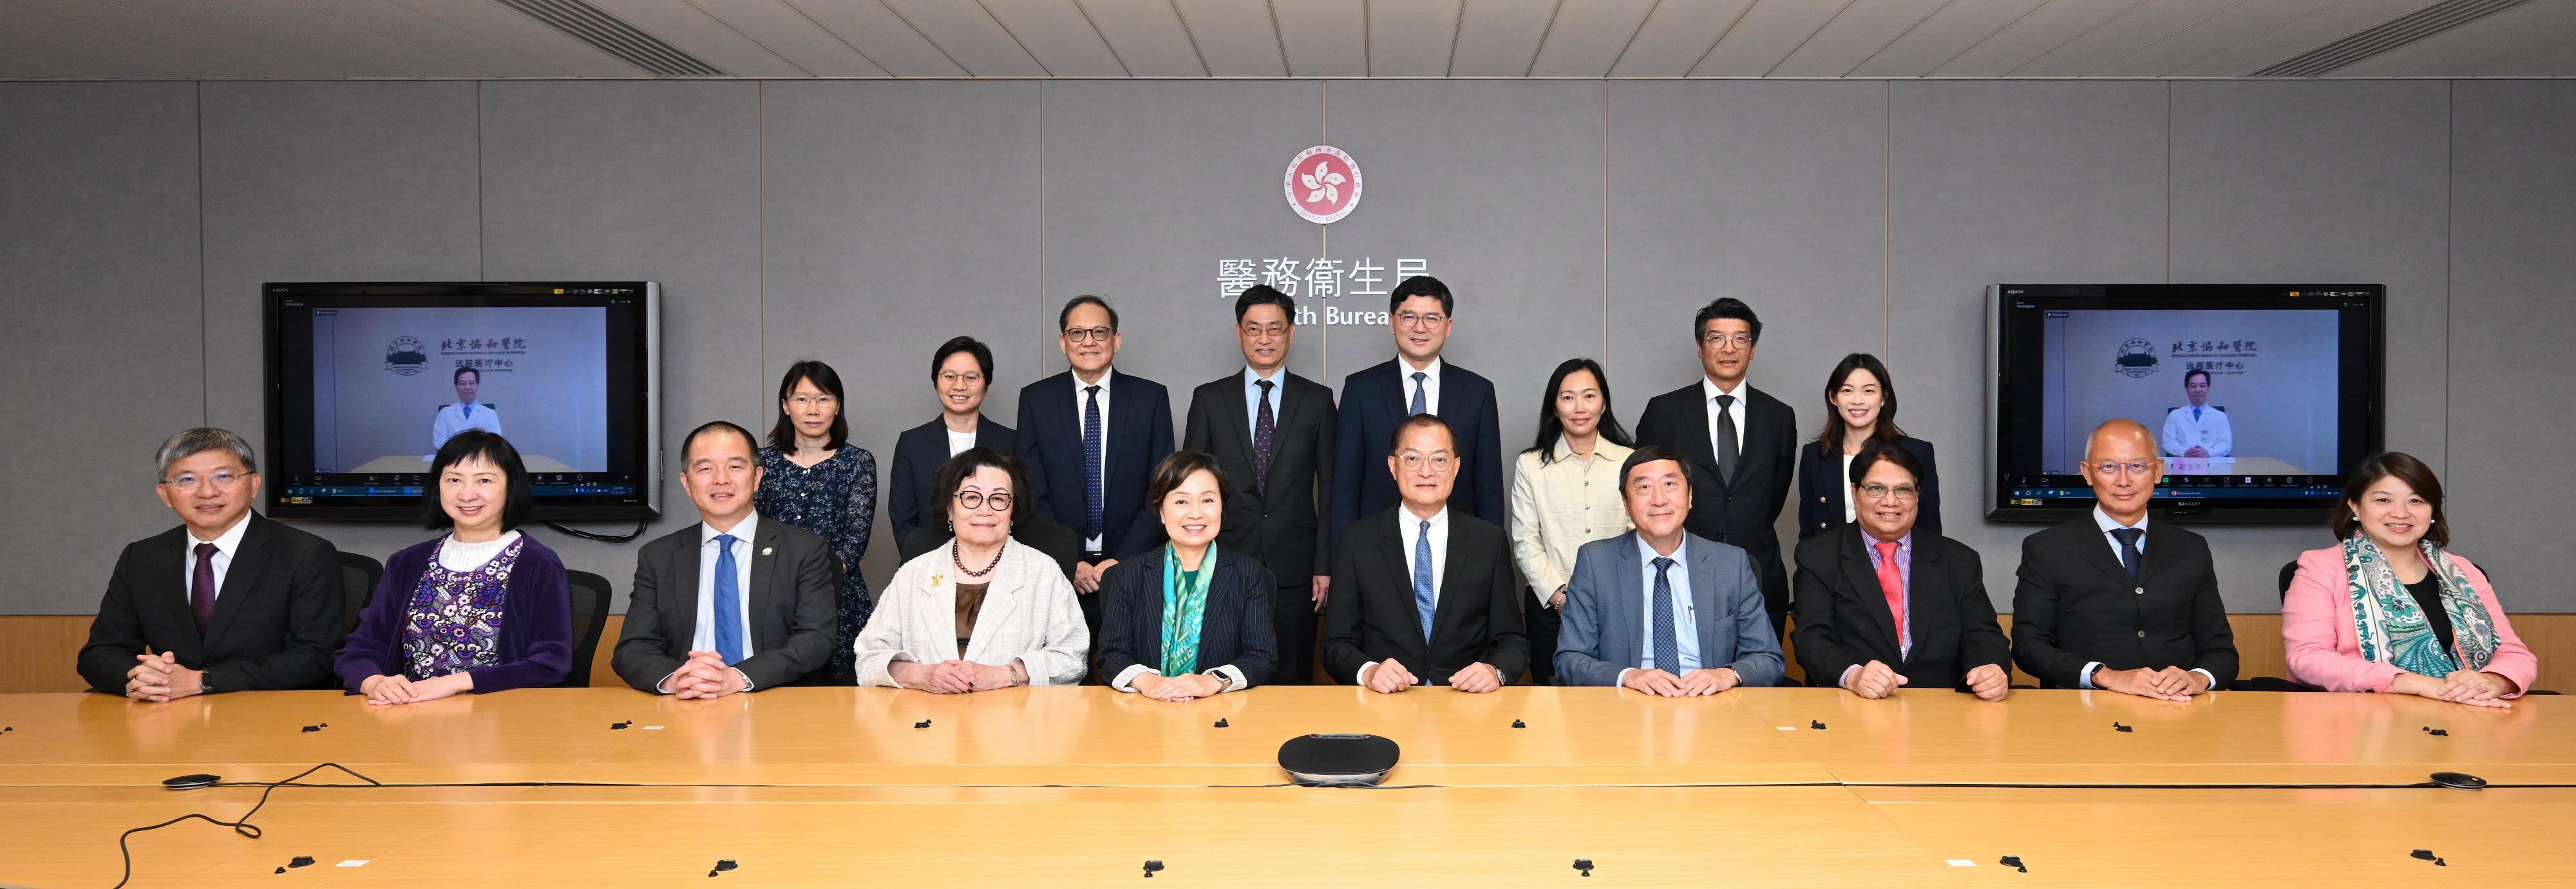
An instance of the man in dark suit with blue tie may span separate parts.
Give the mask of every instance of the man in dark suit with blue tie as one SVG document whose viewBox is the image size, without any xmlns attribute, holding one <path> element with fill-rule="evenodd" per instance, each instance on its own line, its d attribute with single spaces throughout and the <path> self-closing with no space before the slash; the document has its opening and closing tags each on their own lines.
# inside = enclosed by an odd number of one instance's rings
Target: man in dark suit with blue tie
<svg viewBox="0 0 2576 889">
<path fill-rule="evenodd" d="M 1163 542 L 1159 514 L 1144 501 L 1153 468 L 1173 451 L 1174 435 L 1167 390 L 1161 384 L 1134 375 L 1113 373 L 1111 365 L 1121 344 L 1117 314 L 1101 296 L 1083 295 L 1069 301 L 1059 313 L 1060 343 L 1071 369 L 1023 386 L 1017 412 L 1018 456 L 1029 464 L 1037 513 L 1076 530 L 1083 549 L 1073 582 L 1094 639 L 1100 630 L 1101 604 L 1097 595 L 1102 573 L 1122 558 L 1144 553 Z"/>
<path fill-rule="evenodd" d="M 1704 379 L 1650 400 L 1636 429 L 1637 444 L 1667 447 L 1692 463 L 1693 500 L 1686 527 L 1692 535 L 1744 549 L 1757 571 L 1775 636 L 1784 628 L 1791 589 L 1775 527 L 1793 481 L 1798 440 L 1795 412 L 1789 405 L 1746 383 L 1762 324 L 1746 303 L 1731 297 L 1714 300 L 1697 313 L 1693 330 Z"/>
<path fill-rule="evenodd" d="M 1444 361 L 1440 354 L 1452 329 L 1453 298 L 1445 284 L 1427 275 L 1405 278 L 1390 294 L 1390 323 L 1399 357 L 1348 375 L 1341 388 L 1335 465 L 1343 468 L 1333 479 L 1331 524 L 1335 535 L 1357 518 L 1390 509 L 1400 501 L 1395 475 L 1381 469 L 1380 452 L 1407 418 L 1425 413 L 1441 418 L 1456 433 L 1458 466 L 1454 491 L 1449 501 L 1480 520 L 1499 526 L 1504 522 L 1505 490 L 1494 386 L 1484 377 Z"/>
<path fill-rule="evenodd" d="M 1219 546 L 1250 555 L 1268 569 L 1279 587 L 1271 592 L 1276 646 L 1275 670 L 1264 684 L 1308 684 L 1312 678 L 1316 624 L 1328 594 L 1331 569 L 1329 541 L 1322 522 L 1335 470 L 1335 416 L 1332 393 L 1324 385 L 1285 370 L 1295 333 L 1295 300 L 1269 285 L 1253 285 L 1236 301 L 1237 337 L 1247 365 L 1244 370 L 1201 385 L 1194 392 L 1185 423 L 1183 450 L 1212 455 L 1228 483 Z"/>
</svg>

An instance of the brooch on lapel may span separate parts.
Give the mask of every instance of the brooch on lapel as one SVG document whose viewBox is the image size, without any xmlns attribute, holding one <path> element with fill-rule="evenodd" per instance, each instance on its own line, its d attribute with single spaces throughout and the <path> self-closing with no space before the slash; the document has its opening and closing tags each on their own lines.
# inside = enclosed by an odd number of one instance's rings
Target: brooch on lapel
<svg viewBox="0 0 2576 889">
<path fill-rule="evenodd" d="M 944 584 L 944 573 L 934 572 L 930 577 L 930 584 L 935 587 Z"/>
<path fill-rule="evenodd" d="M 764 547 L 760 554 L 764 556 L 772 555 L 773 549 L 769 547 Z"/>
</svg>

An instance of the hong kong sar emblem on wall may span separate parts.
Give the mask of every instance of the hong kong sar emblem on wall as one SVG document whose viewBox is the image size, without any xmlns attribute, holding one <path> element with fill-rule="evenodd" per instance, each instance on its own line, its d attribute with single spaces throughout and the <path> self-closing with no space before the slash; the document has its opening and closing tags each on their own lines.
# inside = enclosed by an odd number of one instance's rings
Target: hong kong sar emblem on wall
<svg viewBox="0 0 2576 889">
<path fill-rule="evenodd" d="M 1338 221 L 1353 211 L 1361 196 L 1363 182 L 1360 170 L 1348 154 L 1333 146 L 1314 146 L 1297 154 L 1286 171 L 1284 189 L 1288 202 L 1298 215 L 1311 222 L 1325 224 Z"/>
</svg>

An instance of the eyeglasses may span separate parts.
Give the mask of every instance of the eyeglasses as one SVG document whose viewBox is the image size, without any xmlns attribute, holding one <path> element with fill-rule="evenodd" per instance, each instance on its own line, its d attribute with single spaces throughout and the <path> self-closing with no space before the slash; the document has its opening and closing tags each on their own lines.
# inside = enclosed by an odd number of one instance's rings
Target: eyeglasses
<svg viewBox="0 0 2576 889">
<path fill-rule="evenodd" d="M 959 374 L 955 372 L 942 372 L 937 379 L 942 385 L 952 385 L 962 382 L 970 385 L 981 384 L 984 380 L 983 374 L 976 373 Z"/>
<path fill-rule="evenodd" d="M 1277 337 L 1285 335 L 1289 327 L 1283 323 L 1264 325 L 1250 324 L 1246 323 L 1239 328 L 1243 336 L 1251 337 Z"/>
<path fill-rule="evenodd" d="M 1445 315 L 1438 313 L 1421 313 L 1406 312 L 1395 315 L 1396 320 L 1401 326 L 1427 328 L 1436 326 L 1447 319 Z"/>
<path fill-rule="evenodd" d="M 220 471 L 210 476 L 199 476 L 192 474 L 183 474 L 163 482 L 181 491 L 192 491 L 205 482 L 211 482 L 219 488 L 230 488 L 246 475 L 238 475 L 229 471 Z"/>
<path fill-rule="evenodd" d="M 1452 456 L 1445 452 L 1435 453 L 1427 456 L 1419 453 L 1410 452 L 1400 455 L 1401 465 L 1408 471 L 1417 470 L 1427 460 L 1430 467 L 1435 471 L 1445 471 L 1451 466 Z"/>
<path fill-rule="evenodd" d="M 804 395 L 794 395 L 787 400 L 796 408 L 818 407 L 828 409 L 836 405 L 838 399 L 829 395 L 810 396 Z"/>
<path fill-rule="evenodd" d="M 1873 500 L 1886 500 L 1891 494 L 1899 501 L 1914 501 L 1919 495 L 1919 489 L 1910 485 L 1903 485 L 1891 487 L 1875 483 L 1859 486 L 1859 492 Z"/>
<path fill-rule="evenodd" d="M 1753 337 L 1747 333 L 1726 334 L 1722 333 L 1708 333 L 1703 338 L 1704 342 L 1711 346 L 1724 347 L 1730 345 L 1739 350 L 1751 347 L 1754 343 Z"/>
<path fill-rule="evenodd" d="M 971 511 L 989 504 L 995 512 L 1008 512 L 1014 499 L 1008 492 L 999 492 L 989 495 L 976 491 L 961 491 L 953 497 L 963 509 Z"/>
<path fill-rule="evenodd" d="M 2155 467 L 2153 461 L 2140 461 L 2118 462 L 2105 461 L 2089 465 L 2097 474 L 2105 476 L 2118 475 L 2124 468 L 2128 473 L 2144 475 L 2151 473 Z"/>
<path fill-rule="evenodd" d="M 1107 343 L 1116 332 L 1112 327 L 1094 327 L 1092 328 L 1067 328 L 1062 333 L 1063 337 L 1070 342 L 1077 343 L 1092 341 Z"/>
</svg>

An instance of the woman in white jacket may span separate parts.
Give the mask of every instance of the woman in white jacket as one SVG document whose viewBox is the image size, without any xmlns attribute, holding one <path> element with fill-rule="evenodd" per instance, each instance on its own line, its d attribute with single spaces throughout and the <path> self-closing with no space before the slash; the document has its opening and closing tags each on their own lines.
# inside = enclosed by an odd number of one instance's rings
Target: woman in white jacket
<svg viewBox="0 0 2576 889">
<path fill-rule="evenodd" d="M 1027 484 L 1023 464 L 1011 456 L 979 446 L 952 457 L 935 475 L 931 490 L 956 536 L 946 545 L 903 564 L 882 591 L 872 617 L 854 641 L 858 684 L 917 689 L 935 693 L 962 693 L 1031 685 L 1073 684 L 1084 677 L 1090 638 L 1073 589 L 1051 557 L 1010 538 L 1011 519 Z"/>
</svg>

